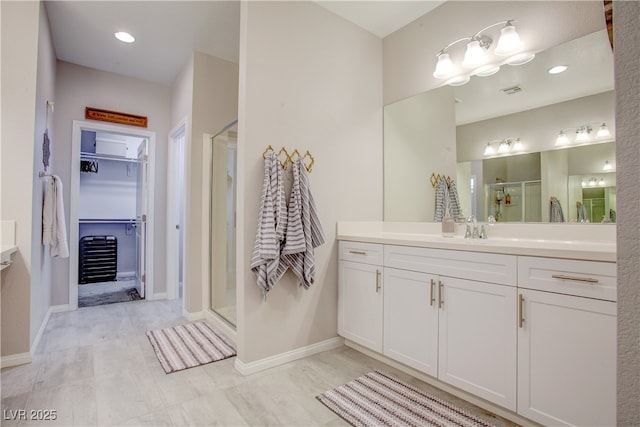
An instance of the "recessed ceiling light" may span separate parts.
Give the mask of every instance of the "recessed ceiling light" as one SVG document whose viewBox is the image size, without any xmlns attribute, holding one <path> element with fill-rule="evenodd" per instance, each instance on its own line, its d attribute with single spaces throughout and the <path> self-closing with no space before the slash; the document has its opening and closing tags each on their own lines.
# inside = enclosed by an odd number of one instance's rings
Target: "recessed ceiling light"
<svg viewBox="0 0 640 427">
<path fill-rule="evenodd" d="M 558 65 L 548 69 L 548 73 L 551 74 L 558 74 L 563 72 L 567 70 L 568 66 L 564 65 Z"/>
<path fill-rule="evenodd" d="M 121 32 L 117 32 L 114 34 L 117 39 L 123 42 L 128 43 L 132 43 L 135 41 L 135 37 L 134 37 L 130 34 L 126 32 L 120 31 Z"/>
</svg>

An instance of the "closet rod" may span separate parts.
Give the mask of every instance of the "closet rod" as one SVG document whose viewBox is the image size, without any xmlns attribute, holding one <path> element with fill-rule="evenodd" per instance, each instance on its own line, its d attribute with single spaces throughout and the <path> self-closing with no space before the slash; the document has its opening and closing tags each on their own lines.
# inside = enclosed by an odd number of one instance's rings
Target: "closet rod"
<svg viewBox="0 0 640 427">
<path fill-rule="evenodd" d="M 92 153 L 81 153 L 80 158 L 81 156 L 81 160 L 93 159 L 100 160 L 110 160 L 126 162 L 140 163 L 141 161 L 135 158 L 124 158 L 101 155 L 97 155 Z"/>
</svg>

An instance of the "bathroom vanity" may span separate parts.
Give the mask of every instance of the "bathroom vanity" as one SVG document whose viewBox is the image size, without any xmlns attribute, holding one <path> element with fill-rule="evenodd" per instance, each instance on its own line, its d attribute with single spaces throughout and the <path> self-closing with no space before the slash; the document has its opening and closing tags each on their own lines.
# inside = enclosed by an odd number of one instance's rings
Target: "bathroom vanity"
<svg viewBox="0 0 640 427">
<path fill-rule="evenodd" d="M 348 340 L 442 382 L 537 422 L 547 425 L 615 425 L 616 367 L 616 292 L 615 227 L 592 227 L 587 235 L 580 227 L 589 225 L 524 224 L 518 225 L 501 224 L 488 228 L 488 240 L 465 239 L 462 229 L 452 238 L 440 237 L 440 224 L 416 223 L 338 223 L 339 257 L 339 334 Z M 586 234 L 589 241 L 581 240 Z"/>
</svg>

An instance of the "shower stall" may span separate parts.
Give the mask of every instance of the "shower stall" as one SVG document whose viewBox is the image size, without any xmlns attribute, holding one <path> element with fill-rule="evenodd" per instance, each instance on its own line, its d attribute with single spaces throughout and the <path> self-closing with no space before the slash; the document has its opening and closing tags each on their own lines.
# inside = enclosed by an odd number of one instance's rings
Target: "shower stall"
<svg viewBox="0 0 640 427">
<path fill-rule="evenodd" d="M 233 327 L 236 325 L 236 279 L 235 275 L 236 227 L 237 152 L 237 119 L 211 138 L 211 151 L 209 184 L 210 192 L 209 221 L 210 221 L 209 248 L 210 259 L 209 284 L 210 293 L 209 308 Z"/>
</svg>

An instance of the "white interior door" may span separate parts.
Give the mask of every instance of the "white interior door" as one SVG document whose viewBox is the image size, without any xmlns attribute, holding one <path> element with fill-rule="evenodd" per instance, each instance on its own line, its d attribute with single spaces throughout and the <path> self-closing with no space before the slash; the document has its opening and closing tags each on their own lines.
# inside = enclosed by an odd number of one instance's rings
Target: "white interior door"
<svg viewBox="0 0 640 427">
<path fill-rule="evenodd" d="M 137 158 L 139 162 L 137 174 L 137 189 L 136 212 L 136 287 L 141 297 L 145 298 L 146 264 L 146 237 L 147 215 L 147 196 L 148 186 L 147 165 L 148 161 L 147 150 L 147 139 L 143 139 L 138 148 Z"/>
</svg>

